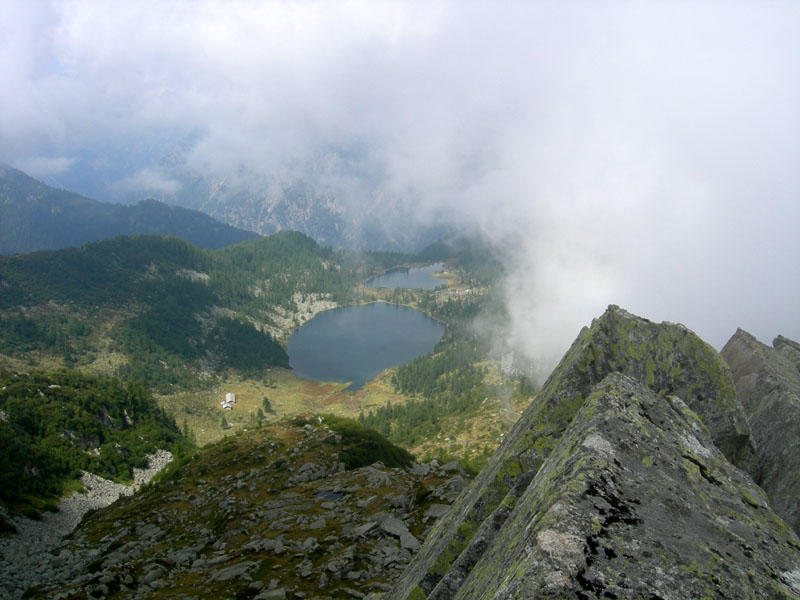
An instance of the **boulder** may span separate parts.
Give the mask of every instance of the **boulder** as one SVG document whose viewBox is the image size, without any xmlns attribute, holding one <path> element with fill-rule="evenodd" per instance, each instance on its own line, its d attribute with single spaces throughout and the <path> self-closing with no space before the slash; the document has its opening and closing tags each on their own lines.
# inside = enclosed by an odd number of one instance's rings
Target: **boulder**
<svg viewBox="0 0 800 600">
<path fill-rule="evenodd" d="M 277 589 L 272 589 L 261 592 L 252 599 L 254 600 L 286 600 L 286 590 L 283 588 L 275 588 Z"/>
<path fill-rule="evenodd" d="M 428 519 L 432 518 L 436 519 L 441 517 L 448 512 L 450 506 L 443 504 L 431 504 L 426 510 L 424 514 L 424 519 Z"/>
<path fill-rule="evenodd" d="M 252 581 L 252 577 L 248 573 L 257 568 L 259 563 L 255 561 L 242 561 L 212 571 L 209 581 L 215 582 L 218 581 L 227 581 L 235 579 L 248 581 Z"/>
</svg>

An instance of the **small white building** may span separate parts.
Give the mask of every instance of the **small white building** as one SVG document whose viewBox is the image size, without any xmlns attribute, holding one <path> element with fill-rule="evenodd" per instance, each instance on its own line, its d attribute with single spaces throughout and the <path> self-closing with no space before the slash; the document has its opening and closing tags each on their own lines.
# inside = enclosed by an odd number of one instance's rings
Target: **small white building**
<svg viewBox="0 0 800 600">
<path fill-rule="evenodd" d="M 235 403 L 235 394 L 230 392 L 225 394 L 225 399 L 219 402 L 223 409 L 228 410 L 232 410 L 233 406 Z"/>
</svg>

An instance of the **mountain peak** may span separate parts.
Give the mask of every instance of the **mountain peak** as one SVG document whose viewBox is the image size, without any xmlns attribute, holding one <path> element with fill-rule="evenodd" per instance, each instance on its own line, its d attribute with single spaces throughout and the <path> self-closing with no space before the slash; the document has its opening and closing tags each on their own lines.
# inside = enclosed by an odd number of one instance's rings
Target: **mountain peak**
<svg viewBox="0 0 800 600">
<path fill-rule="evenodd" d="M 737 465 L 753 469 L 757 458 L 745 415 L 735 396 L 732 375 L 720 356 L 686 327 L 669 323 L 656 324 L 613 306 L 581 333 L 488 464 L 432 533 L 388 599 L 447 598 L 682 598 L 718 595 L 717 590 L 735 590 L 741 597 L 800 595 L 800 583 L 794 573 L 800 564 L 800 540 L 770 509 L 767 497 Z"/>
<path fill-rule="evenodd" d="M 770 347 L 758 341 L 755 337 L 740 329 L 723 347 L 721 354 L 730 366 L 735 381 L 737 400 L 745 411 L 758 452 L 757 464 L 750 471 L 756 482 L 769 494 L 771 506 L 796 532 L 800 532 L 800 459 L 795 451 L 788 451 L 786 445 L 789 439 L 795 446 L 800 435 L 800 344 L 779 335 Z"/>
</svg>

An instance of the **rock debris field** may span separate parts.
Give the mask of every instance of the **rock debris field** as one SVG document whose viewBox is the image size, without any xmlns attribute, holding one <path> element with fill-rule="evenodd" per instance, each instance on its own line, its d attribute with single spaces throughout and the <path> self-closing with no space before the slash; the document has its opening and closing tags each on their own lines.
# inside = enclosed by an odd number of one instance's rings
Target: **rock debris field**
<svg viewBox="0 0 800 600">
<path fill-rule="evenodd" d="M 147 599 L 165 598 L 195 600 L 205 597 L 271 600 L 282 598 L 362 598 L 388 591 L 419 548 L 427 532 L 468 484 L 468 476 L 457 463 L 412 463 L 399 467 L 376 462 L 365 466 L 345 465 L 353 438 L 336 433 L 324 425 L 281 423 L 225 439 L 198 451 L 188 462 L 136 495 L 88 516 L 53 554 L 68 558 L 69 566 L 27 592 L 26 598 L 60 600 L 68 598 Z"/>
<path fill-rule="evenodd" d="M 121 496 L 130 496 L 170 462 L 172 455 L 163 449 L 148 456 L 148 467 L 144 469 L 134 469 L 134 483 L 129 486 L 119 484 L 87 472 L 82 473 L 83 493 L 76 492 L 60 501 L 57 513 L 44 512 L 38 521 L 22 517 L 10 520 L 18 531 L 9 538 L 0 538 L 0 562 L 4 566 L 0 571 L 0 590 L 3 598 L 20 598 L 28 587 L 40 583 L 69 577 L 74 567 L 70 552 L 65 550 L 57 554 L 52 553 L 60 544 L 64 537 L 72 532 L 87 512 L 109 506 Z"/>
</svg>

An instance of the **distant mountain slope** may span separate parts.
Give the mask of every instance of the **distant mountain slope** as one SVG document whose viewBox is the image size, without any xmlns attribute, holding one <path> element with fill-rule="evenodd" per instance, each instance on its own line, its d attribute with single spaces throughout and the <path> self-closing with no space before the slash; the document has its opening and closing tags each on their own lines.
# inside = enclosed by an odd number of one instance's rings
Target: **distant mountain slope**
<svg viewBox="0 0 800 600">
<path fill-rule="evenodd" d="M 452 224 L 445 215 L 423 216 L 415 204 L 364 189 L 334 190 L 325 184 L 331 178 L 340 176 L 327 173 L 323 164 L 307 165 L 308 176 L 288 175 L 284 178 L 257 178 L 246 182 L 239 179 L 168 170 L 170 176 L 180 183 L 180 190 L 168 198 L 171 203 L 202 211 L 222 221 L 267 235 L 278 231 L 293 230 L 305 233 L 321 244 L 340 248 L 403 251 L 413 251 L 436 241 L 452 230 Z M 347 174 L 357 187 L 365 184 L 365 172 Z"/>
<path fill-rule="evenodd" d="M 346 296 L 360 275 L 356 265 L 345 265 L 343 257 L 325 248 L 319 248 L 312 239 L 298 232 L 282 232 L 267 237 L 212 251 L 202 250 L 178 237 L 153 235 L 122 236 L 87 244 L 81 247 L 0 258 L 0 286 L 5 291 L 0 298 L 0 307 L 10 308 L 19 304 L 32 305 L 55 301 L 59 303 L 90 306 L 104 304 L 119 306 L 134 302 L 147 302 L 164 296 L 170 282 L 178 281 L 185 287 L 200 285 L 208 288 L 225 299 L 224 306 L 233 310 L 255 303 L 261 310 L 273 305 L 289 304 L 295 294 L 329 292 Z"/>
<path fill-rule="evenodd" d="M 153 200 L 143 200 L 132 206 L 98 202 L 68 191 L 50 187 L 13 168 L 0 166 L 0 253 L 9 254 L 58 249 L 125 234 L 169 234 L 178 236 L 201 248 L 218 248 L 257 237 L 257 234 L 226 225 L 201 212 L 169 205 Z"/>
</svg>

